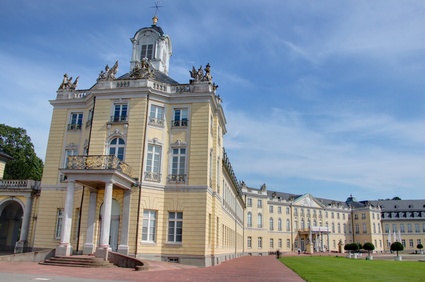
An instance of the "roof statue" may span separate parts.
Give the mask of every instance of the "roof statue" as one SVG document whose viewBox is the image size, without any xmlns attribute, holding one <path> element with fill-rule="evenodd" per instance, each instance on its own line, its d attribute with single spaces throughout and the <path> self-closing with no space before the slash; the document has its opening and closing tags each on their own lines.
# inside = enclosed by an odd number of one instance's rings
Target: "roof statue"
<svg viewBox="0 0 425 282">
<path fill-rule="evenodd" d="M 97 81 L 108 80 L 112 80 L 116 79 L 115 75 L 118 71 L 118 59 L 113 66 L 111 69 L 107 64 L 105 67 L 105 71 L 102 70 L 100 73 L 98 78 Z"/>
<path fill-rule="evenodd" d="M 191 71 L 189 71 L 192 79 L 191 78 L 190 83 L 195 82 L 206 81 L 210 82 L 212 81 L 212 77 L 210 71 L 210 64 L 208 63 L 203 71 L 202 66 L 202 64 L 198 70 L 196 70 L 194 66 L 193 66 Z M 205 75 L 204 73 L 205 70 Z"/>
<path fill-rule="evenodd" d="M 262 184 L 260 190 L 262 191 L 266 191 L 267 187 L 266 189 L 266 185 L 264 182 L 263 186 Z"/>
<path fill-rule="evenodd" d="M 68 78 L 67 72 L 66 74 L 65 72 L 63 80 L 61 84 L 58 89 L 59 90 L 75 90 L 77 86 L 78 82 L 79 76 L 76 78 L 74 82 L 72 82 L 72 77 Z"/>
<path fill-rule="evenodd" d="M 130 74 L 130 78 L 135 79 L 145 79 L 154 78 L 154 72 L 155 72 L 152 66 L 147 58 L 143 58 L 141 62 L 136 61 L 135 65 Z"/>
</svg>

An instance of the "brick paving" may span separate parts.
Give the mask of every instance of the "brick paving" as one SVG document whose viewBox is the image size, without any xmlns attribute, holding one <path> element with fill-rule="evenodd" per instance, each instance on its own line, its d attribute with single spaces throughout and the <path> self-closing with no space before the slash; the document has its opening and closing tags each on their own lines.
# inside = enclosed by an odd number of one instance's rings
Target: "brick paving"
<svg viewBox="0 0 425 282">
<path fill-rule="evenodd" d="M 218 266 L 206 267 L 202 268 L 198 267 L 170 263 L 153 261 L 148 261 L 150 267 L 150 271 L 134 271 L 133 269 L 117 268 L 109 268 L 105 269 L 97 268 L 75 268 L 55 266 L 41 265 L 37 263 L 27 262 L 0 262 L 0 273 L 9 273 L 30 274 L 37 275 L 37 277 L 48 276 L 61 276 L 82 278 L 95 280 L 130 281 L 295 281 L 304 281 L 296 274 L 273 256 L 246 256 L 224 262 Z"/>
</svg>

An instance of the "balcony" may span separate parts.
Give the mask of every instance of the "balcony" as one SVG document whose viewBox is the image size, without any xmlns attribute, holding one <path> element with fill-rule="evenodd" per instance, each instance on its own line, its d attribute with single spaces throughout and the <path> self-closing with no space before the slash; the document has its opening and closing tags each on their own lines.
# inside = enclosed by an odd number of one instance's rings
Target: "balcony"
<svg viewBox="0 0 425 282">
<path fill-rule="evenodd" d="M 67 167 L 64 169 L 71 170 L 115 170 L 120 172 L 130 177 L 132 176 L 132 168 L 127 164 L 115 156 L 113 155 L 93 155 L 89 156 L 79 155 L 73 156 L 68 156 L 67 161 Z"/>
<path fill-rule="evenodd" d="M 128 121 L 128 117 L 127 115 L 123 115 L 119 116 L 117 115 L 115 115 L 110 117 L 110 122 L 115 123 L 126 123 Z"/>
<path fill-rule="evenodd" d="M 81 130 L 82 126 L 82 124 L 68 124 L 67 129 L 69 131 L 77 131 Z"/>
<path fill-rule="evenodd" d="M 172 123 L 172 127 L 187 127 L 188 125 L 189 120 L 185 119 L 181 119 L 183 120 L 173 120 Z"/>
<path fill-rule="evenodd" d="M 169 175 L 168 175 L 167 179 L 169 183 L 185 183 L 186 181 L 186 174 L 171 174 Z"/>
<path fill-rule="evenodd" d="M 164 127 L 164 121 L 163 119 L 159 119 L 154 117 L 149 117 L 149 121 L 148 124 L 151 125 L 152 125 L 160 127 Z"/>
<path fill-rule="evenodd" d="M 156 182 L 160 182 L 161 180 L 161 175 L 160 173 L 150 172 L 144 172 L 144 180 Z"/>
</svg>

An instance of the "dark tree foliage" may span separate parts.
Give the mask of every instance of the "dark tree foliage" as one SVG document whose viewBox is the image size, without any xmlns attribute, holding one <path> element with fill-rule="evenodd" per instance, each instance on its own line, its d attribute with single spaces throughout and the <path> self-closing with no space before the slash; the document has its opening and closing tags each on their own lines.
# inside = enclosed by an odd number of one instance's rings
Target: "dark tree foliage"
<svg viewBox="0 0 425 282">
<path fill-rule="evenodd" d="M 372 251 L 376 248 L 375 247 L 372 243 L 368 242 L 364 244 L 363 247 L 364 250 L 368 251 L 369 256 L 370 255 L 370 251 Z"/>
<path fill-rule="evenodd" d="M 393 200 L 401 200 L 401 198 L 397 196 L 393 198 L 391 199 Z"/>
<path fill-rule="evenodd" d="M 11 127 L 4 124 L 0 124 L 0 151 L 2 151 L 13 158 L 13 160 L 9 160 L 6 164 L 4 175 L 4 179 L 9 180 L 13 179 L 18 180 L 28 179 L 37 180 L 41 180 L 43 169 L 43 163 L 41 159 L 37 157 L 31 139 L 27 134 L 25 129 Z"/>
<path fill-rule="evenodd" d="M 395 242 L 391 244 L 391 248 L 390 246 L 391 251 L 395 251 L 397 252 L 397 256 L 398 256 L 398 252 L 400 251 L 403 251 L 404 247 L 403 247 L 402 243 L 398 242 Z"/>
<path fill-rule="evenodd" d="M 421 250 L 423 247 L 423 245 L 421 244 L 417 244 L 417 248 Z"/>
</svg>

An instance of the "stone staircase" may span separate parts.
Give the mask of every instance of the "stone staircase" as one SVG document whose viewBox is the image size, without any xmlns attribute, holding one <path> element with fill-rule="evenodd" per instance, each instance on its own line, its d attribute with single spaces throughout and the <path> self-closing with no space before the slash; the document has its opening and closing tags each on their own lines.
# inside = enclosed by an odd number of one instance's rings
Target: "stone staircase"
<svg viewBox="0 0 425 282">
<path fill-rule="evenodd" d="M 114 265 L 100 258 L 97 258 L 93 256 L 81 255 L 74 255 L 72 256 L 57 256 L 47 259 L 43 262 L 40 262 L 41 265 L 66 266 L 64 267 L 75 267 L 96 268 L 106 268 L 115 267 Z"/>
</svg>

